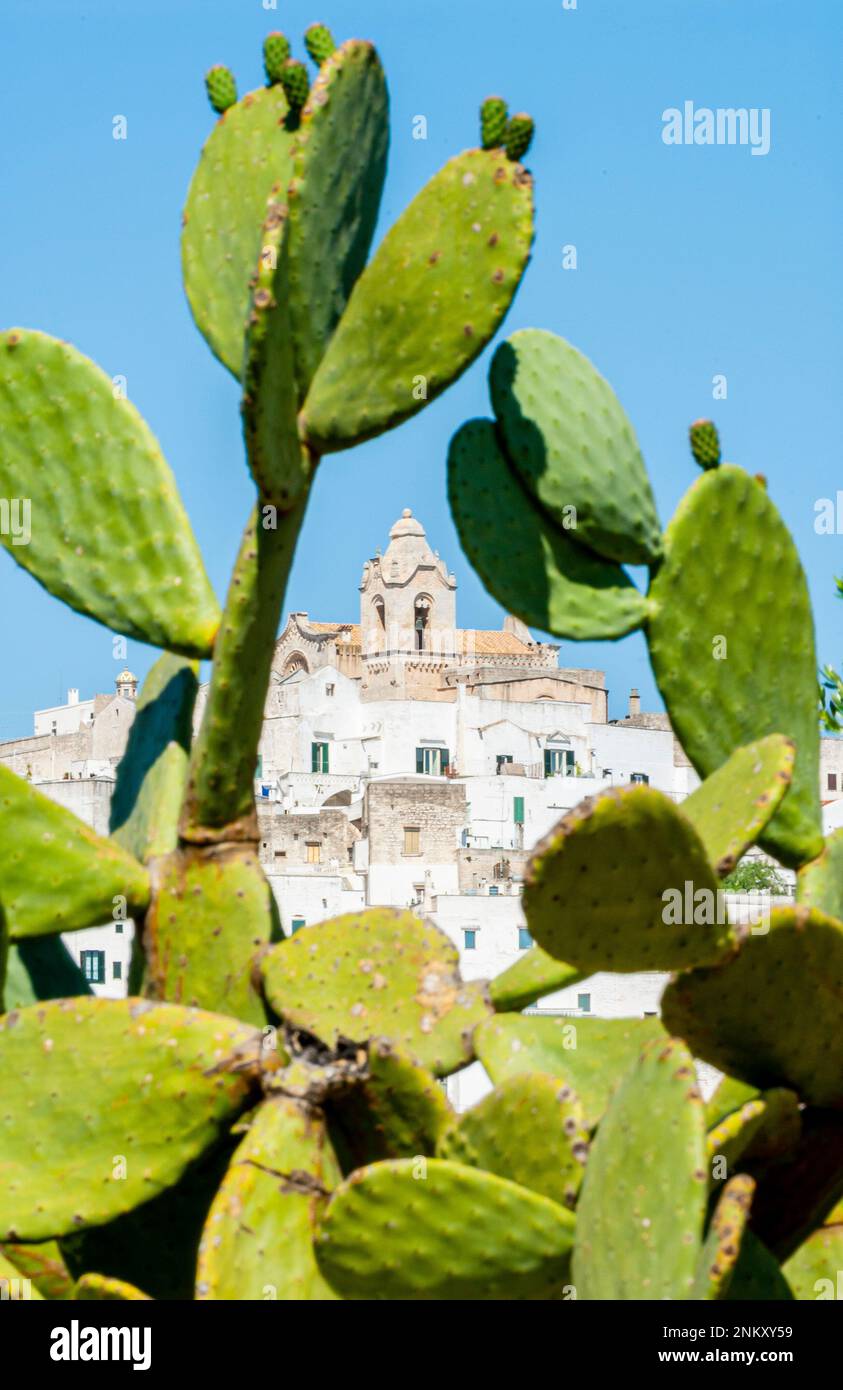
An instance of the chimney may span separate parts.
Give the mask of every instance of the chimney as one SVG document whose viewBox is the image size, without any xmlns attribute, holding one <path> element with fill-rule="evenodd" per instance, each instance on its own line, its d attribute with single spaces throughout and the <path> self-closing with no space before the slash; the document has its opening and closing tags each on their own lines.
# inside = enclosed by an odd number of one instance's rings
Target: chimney
<svg viewBox="0 0 843 1390">
<path fill-rule="evenodd" d="M 67 694 L 67 704 L 72 706 L 79 703 L 79 688 L 69 688 Z"/>
<path fill-rule="evenodd" d="M 640 714 L 640 696 L 637 688 L 632 688 L 630 692 L 628 711 L 628 717 L 636 716 Z"/>
</svg>

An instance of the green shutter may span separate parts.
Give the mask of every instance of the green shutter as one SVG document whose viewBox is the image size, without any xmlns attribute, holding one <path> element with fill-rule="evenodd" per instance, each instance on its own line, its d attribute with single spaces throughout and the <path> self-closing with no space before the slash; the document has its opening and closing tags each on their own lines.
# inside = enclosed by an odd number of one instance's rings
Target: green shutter
<svg viewBox="0 0 843 1390">
<path fill-rule="evenodd" d="M 424 749 L 420 748 L 416 748 L 416 770 L 417 774 L 424 774 Z"/>
<path fill-rule="evenodd" d="M 521 795 L 514 797 L 514 823 L 517 825 L 524 825 L 524 799 Z"/>
<path fill-rule="evenodd" d="M 319 766 L 319 745 L 316 743 L 312 743 L 312 773 L 318 773 L 320 769 Z"/>
<path fill-rule="evenodd" d="M 552 754 L 550 749 L 544 749 L 544 769 L 545 777 L 552 775 Z"/>
<path fill-rule="evenodd" d="M 322 756 L 322 763 L 321 772 L 327 774 L 329 771 L 329 745 L 326 743 L 321 746 Z"/>
<path fill-rule="evenodd" d="M 441 770 L 444 774 L 445 769 L 449 767 L 449 750 L 444 748 L 441 752 L 440 764 Z"/>
</svg>

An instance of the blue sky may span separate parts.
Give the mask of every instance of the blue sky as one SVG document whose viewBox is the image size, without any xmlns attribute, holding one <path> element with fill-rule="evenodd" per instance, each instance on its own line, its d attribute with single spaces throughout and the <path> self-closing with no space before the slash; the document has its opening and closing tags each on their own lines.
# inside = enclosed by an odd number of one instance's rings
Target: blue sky
<svg viewBox="0 0 843 1390">
<path fill-rule="evenodd" d="M 710 414 L 720 426 L 726 458 L 768 476 L 769 488 L 799 544 L 814 598 L 820 660 L 841 662 L 843 605 L 834 597 L 834 575 L 843 572 L 843 542 L 814 532 L 815 502 L 843 487 L 841 189 L 843 4 L 831 0 L 580 0 L 572 11 L 559 0 L 344 0 L 277 0 L 159 0 L 3 0 L 0 28 L 4 73 L 0 295 L 2 326 L 29 325 L 69 339 L 114 375 L 127 376 L 128 393 L 150 422 L 174 471 L 221 598 L 252 495 L 241 445 L 237 388 L 194 328 L 179 280 L 180 212 L 197 155 L 213 123 L 201 80 L 208 65 L 223 61 L 235 70 L 241 92 L 262 82 L 260 47 L 266 31 L 282 28 L 303 57 L 301 34 L 315 18 L 330 23 L 336 36 L 374 39 L 388 73 L 394 118 L 382 231 L 422 184 L 452 154 L 477 142 L 477 103 L 493 91 L 535 116 L 538 134 L 528 160 L 537 182 L 537 239 L 533 259 L 503 330 L 543 326 L 571 340 L 608 376 L 636 426 L 664 524 L 696 474 L 685 443 L 689 421 Z M 414 420 L 376 442 L 324 460 L 299 549 L 286 606 L 321 620 L 357 620 L 359 570 L 406 505 L 423 519 L 431 541 L 457 573 L 460 625 L 498 628 L 503 616 L 462 557 L 445 498 L 445 458 L 449 437 L 465 418 L 487 413 L 486 353 L 465 378 Z M 30 733 L 30 711 L 63 700 L 67 686 L 110 691 L 116 671 L 109 632 L 60 605 L 0 552 L 0 737 Z M 690 100 L 699 106 L 770 108 L 772 148 L 764 158 L 743 147 L 668 147 L 661 140 L 663 110 Z M 660 708 L 641 636 L 610 644 L 562 644 L 561 661 L 606 669 L 613 717 L 623 713 L 629 686 L 640 687 L 643 708 Z M 129 664 L 142 677 L 155 657 L 154 650 L 129 642 Z M 727 376 L 728 400 L 712 401 L 712 378 Z M 413 116 L 427 116 L 428 140 L 413 140 Z M 128 139 L 112 139 L 113 116 L 127 117 Z M 566 244 L 577 246 L 578 269 L 562 269 Z"/>
</svg>

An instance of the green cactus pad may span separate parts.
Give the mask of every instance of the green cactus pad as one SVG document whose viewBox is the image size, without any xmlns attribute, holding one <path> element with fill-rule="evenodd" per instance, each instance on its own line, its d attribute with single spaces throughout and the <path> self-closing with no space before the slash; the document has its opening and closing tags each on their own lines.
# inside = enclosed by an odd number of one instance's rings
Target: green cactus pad
<svg viewBox="0 0 843 1390">
<path fill-rule="evenodd" d="M 740 948 L 719 965 L 682 974 L 670 983 L 661 1001 L 665 1028 L 685 1038 L 695 1055 L 737 1078 L 764 1088 L 782 1086 L 796 1091 L 804 1101 L 817 1106 L 843 1106 L 843 924 L 813 908 L 773 910 L 767 934 L 746 935 Z"/>
<path fill-rule="evenodd" d="M 207 95 L 213 110 L 220 115 L 236 103 L 237 99 L 237 91 L 235 79 L 230 69 L 222 65 L 217 65 L 208 70 L 205 77 L 205 83 Z"/>
<path fill-rule="evenodd" d="M 301 61 L 290 58 L 283 64 L 281 71 L 280 82 L 286 96 L 291 112 L 297 115 L 304 106 L 307 100 L 309 89 L 309 79 L 306 67 Z"/>
<path fill-rule="evenodd" d="M 586 1128 L 592 1130 L 602 1116 L 614 1088 L 637 1059 L 643 1046 L 651 1041 L 665 1040 L 666 1036 L 658 1018 L 606 1019 L 558 1016 L 546 1017 L 514 1015 L 498 1015 L 480 1026 L 474 1036 L 477 1056 L 496 1085 L 521 1074 L 539 1072 L 558 1078 L 572 1089 L 581 1104 Z"/>
<path fill-rule="evenodd" d="M 388 95 L 384 73 L 376 51 L 370 43 L 352 40 L 326 58 L 304 107 L 294 155 L 293 175 L 289 190 L 289 297 L 299 398 L 303 400 L 358 279 L 365 266 L 377 220 L 385 174 L 389 139 Z"/>
<path fill-rule="evenodd" d="M 791 783 L 795 758 L 793 742 L 780 735 L 769 736 L 738 750 L 681 803 L 682 814 L 691 822 L 704 845 L 710 861 L 719 875 L 726 875 L 732 871 L 748 847 L 755 842 L 777 809 Z"/>
<path fill-rule="evenodd" d="M 185 785 L 192 732 L 192 717 L 197 688 L 197 672 L 194 664 L 167 653 L 158 659 L 144 681 L 124 754 L 120 761 L 110 811 L 110 831 L 113 839 L 142 863 L 170 852 L 176 848 L 179 813 Z"/>
<path fill-rule="evenodd" d="M 706 1142 L 709 1172 L 716 1159 L 725 1159 L 728 1175 L 744 1153 L 763 1124 L 766 1107 L 761 1097 L 748 1102 L 722 1119 L 707 1133 Z"/>
<path fill-rule="evenodd" d="M 623 636 L 644 624 L 647 602 L 620 566 L 599 559 L 553 526 L 517 480 L 501 450 L 493 422 L 479 419 L 466 422 L 451 439 L 448 463 L 448 486 L 450 506 L 463 550 L 490 594 L 507 610 L 532 627 L 574 640 L 600 640 Z"/>
<path fill-rule="evenodd" d="M 777 732 L 793 739 L 797 751 L 792 786 L 759 843 L 789 867 L 814 858 L 822 851 L 819 793 L 816 669 L 811 608 L 804 574 L 793 541 L 763 486 L 737 466 L 723 465 L 700 476 L 680 504 L 665 536 L 665 559 L 651 582 L 648 639 L 654 672 L 678 739 L 701 776 L 710 775 L 730 757 L 734 748 Z"/>
<path fill-rule="evenodd" d="M 809 1237 L 782 1266 L 782 1274 L 786 1278 L 795 1298 L 800 1301 L 825 1301 L 839 1299 L 843 1280 L 843 1225 L 823 1226 Z"/>
<path fill-rule="evenodd" d="M 755 1185 L 754 1181 L 748 1174 L 738 1174 L 727 1183 L 721 1194 L 711 1219 L 697 1267 L 690 1297 L 697 1300 L 722 1300 L 726 1295 L 736 1267 L 749 1216 Z"/>
<path fill-rule="evenodd" d="M 525 1073 L 509 1078 L 465 1113 L 444 1133 L 437 1152 L 439 1157 L 495 1173 L 571 1209 L 575 1206 L 590 1146 L 580 1103 L 571 1088 L 548 1074 Z"/>
<path fill-rule="evenodd" d="M 336 45 L 333 37 L 328 27 L 320 23 L 313 23 L 307 30 L 304 37 L 305 48 L 314 63 L 318 66 L 324 64 L 336 50 Z"/>
<path fill-rule="evenodd" d="M 43 1298 L 50 1300 L 64 1300 L 73 1296 L 73 1281 L 67 1269 L 58 1244 L 54 1241 L 30 1245 L 11 1244 L 0 1246 L 0 1258 L 4 1258 L 14 1266 L 21 1276 L 29 1279 Z"/>
<path fill-rule="evenodd" d="M 15 329 L 0 334 L 0 496 L 27 502 L 30 518 L 28 543 L 18 543 L 10 530 L 0 530 L 0 543 L 51 593 L 76 610 L 128 636 L 190 656 L 209 657 L 221 617 L 173 477 L 146 422 L 103 371 L 69 344 L 32 330 Z"/>
<path fill-rule="evenodd" d="M 705 1108 L 706 1128 L 712 1128 L 727 1116 L 751 1100 L 757 1098 L 760 1093 L 758 1088 L 725 1075 L 710 1096 Z"/>
<path fill-rule="evenodd" d="M 148 872 L 121 847 L 96 835 L 85 823 L 6 768 L 0 765 L 0 883 L 9 933 L 12 940 L 103 924 L 112 921 L 115 897 L 122 897 L 128 910 L 144 908 L 150 898 Z M 49 858 L 43 859 L 45 846 L 49 846 Z"/>
<path fill-rule="evenodd" d="M 182 270 L 185 290 L 196 323 L 214 353 L 239 381 L 241 376 L 245 326 L 249 306 L 250 284 L 261 250 L 261 231 L 272 189 L 285 190 L 292 173 L 291 150 L 294 133 L 287 128 L 288 101 L 280 84 L 248 94 L 216 124 L 204 147 L 188 193 L 183 220 L 182 245 Z"/>
<path fill-rule="evenodd" d="M 143 929 L 147 964 L 143 992 L 146 997 L 211 1010 L 262 1026 L 267 1016 L 252 977 L 252 956 L 273 938 L 276 916 L 273 894 L 253 847 L 235 844 L 199 848 L 186 847 L 156 864 L 156 892 Z"/>
<path fill-rule="evenodd" d="M 739 1254 L 726 1295 L 726 1302 L 749 1301 L 757 1302 L 780 1301 L 792 1301 L 793 1295 L 776 1259 L 752 1231 L 747 1229 L 743 1235 Z"/>
<path fill-rule="evenodd" d="M 433 1154 L 440 1138 L 454 1118 L 441 1084 L 405 1050 L 381 1038 L 369 1041 L 367 1067 L 359 1081 L 328 1099 L 325 1109 L 345 1172 L 381 1159 Z"/>
<path fill-rule="evenodd" d="M 68 951 L 60 935 L 29 937 L 9 946 L 4 990 L 0 992 L 0 1011 L 25 1007 L 40 1000 L 90 995 L 92 991 L 82 972 Z"/>
<path fill-rule="evenodd" d="M 808 908 L 817 908 L 829 916 L 843 921 L 843 827 L 831 833 L 826 839 L 822 851 L 818 857 L 803 866 L 797 874 L 796 887 L 796 902 Z"/>
<path fill-rule="evenodd" d="M 260 962 L 266 994 L 271 1005 L 289 1026 L 306 1030 L 334 1049 L 341 1038 L 362 1042 L 375 1036 L 396 1042 L 438 1076 L 446 1075 L 473 1060 L 473 1028 L 491 1013 L 482 985 L 464 983 L 459 976 L 459 953 L 442 931 L 410 913 L 375 907 L 359 914 L 350 914 L 303 929 L 268 952 Z"/>
<path fill-rule="evenodd" d="M 121 1280 L 95 1273 L 86 1273 L 77 1281 L 72 1297 L 78 1301 L 150 1301 L 150 1296 L 131 1284 Z"/>
<path fill-rule="evenodd" d="M 0 1062 L 8 1108 L 0 1118 L 0 1239 L 18 1242 L 52 1238 L 105 1221 L 146 1201 L 177 1180 L 191 1162 L 217 1141 L 221 1131 L 244 1109 L 257 1076 L 260 1034 L 250 1027 L 216 1015 L 132 999 L 81 998 L 42 1004 L 0 1016 Z M 91 1076 L 97 1075 L 96 1094 L 91 1093 Z"/>
<path fill-rule="evenodd" d="M 526 113 L 516 113 L 508 121 L 504 136 L 504 141 L 507 158 L 511 161 L 521 161 L 529 150 L 534 134 L 534 120 Z"/>
<path fill-rule="evenodd" d="M 40 1301 L 44 1298 L 34 1281 L 29 1281 L 29 1276 L 25 1275 L 9 1260 L 0 1246 L 0 1293 L 3 1301 Z"/>
<path fill-rule="evenodd" d="M 515 333 L 495 351 L 489 374 L 491 399 L 509 459 L 522 481 L 544 510 L 570 537 L 606 558 L 620 563 L 653 564 L 661 553 L 661 530 L 644 462 L 632 425 L 613 390 L 585 356 L 563 339 L 544 330 L 526 329 Z"/>
<path fill-rule="evenodd" d="M 725 914 L 705 849 L 691 824 L 666 795 L 645 785 L 607 791 L 584 801 L 565 816 L 534 851 L 526 872 L 524 907 L 532 935 L 547 952 L 587 973 L 672 970 L 715 961 L 727 951 L 733 939 Z"/>
<path fill-rule="evenodd" d="M 721 459 L 719 435 L 715 425 L 710 420 L 698 420 L 691 425 L 689 431 L 690 444 L 693 457 L 700 467 L 707 469 L 719 466 Z"/>
<path fill-rule="evenodd" d="M 493 96 L 484 100 L 480 109 L 481 135 L 481 144 L 484 149 L 503 147 L 508 119 L 508 112 L 507 103 L 501 98 Z"/>
<path fill-rule="evenodd" d="M 703 1106 L 697 1087 L 693 1060 L 682 1044 L 673 1039 L 649 1045 L 612 1099 L 594 1141 L 578 1205 L 572 1273 L 578 1299 L 633 1300 L 684 1299 L 691 1295 L 700 1250 L 707 1195 Z"/>
<path fill-rule="evenodd" d="M 573 967 L 554 959 L 539 947 L 534 946 L 510 966 L 489 982 L 489 993 L 492 1004 L 497 1012 L 517 1011 L 530 1005 L 538 999 L 579 982 L 584 976 Z"/>
<path fill-rule="evenodd" d="M 354 287 L 346 310 L 310 386 L 300 421 L 306 438 L 319 454 L 349 447 L 401 423 L 448 387 L 472 362 L 499 327 L 527 265 L 532 239 L 532 181 L 526 172 L 502 159 L 499 151 L 470 150 L 452 159 L 421 191 L 390 230 Z"/>
<path fill-rule="evenodd" d="M 263 52 L 264 66 L 267 82 L 270 86 L 280 82 L 284 64 L 290 56 L 291 49 L 289 41 L 284 34 L 275 30 L 264 39 Z"/>
<path fill-rule="evenodd" d="M 329 1204 L 316 1243 L 317 1260 L 330 1284 L 346 1298 L 399 1300 L 544 1299 L 558 1297 L 567 1284 L 574 1221 L 571 1213 L 548 1199 L 497 1176 L 451 1162 L 420 1157 L 375 1164 L 358 1170 L 337 1189 Z"/>
<path fill-rule="evenodd" d="M 273 1300 L 282 1301 L 329 1300 L 337 1297 L 318 1271 L 313 1254 L 313 1234 L 328 1193 L 341 1179 L 325 1130 L 324 1118 L 309 1107 L 284 1096 L 263 1102 L 236 1153 L 210 1209 L 200 1245 L 196 1277 L 196 1300 Z"/>
</svg>

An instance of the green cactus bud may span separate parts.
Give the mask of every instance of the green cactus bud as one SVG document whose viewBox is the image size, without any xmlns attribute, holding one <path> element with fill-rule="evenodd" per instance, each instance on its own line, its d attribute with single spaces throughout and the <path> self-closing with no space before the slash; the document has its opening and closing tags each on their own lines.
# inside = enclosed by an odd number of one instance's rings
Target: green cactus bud
<svg viewBox="0 0 843 1390">
<path fill-rule="evenodd" d="M 230 69 L 222 65 L 216 65 L 206 73 L 205 82 L 208 98 L 214 111 L 221 115 L 237 102 L 237 91 L 235 79 Z"/>
<path fill-rule="evenodd" d="M 500 97 L 493 96 L 487 98 L 482 104 L 480 109 L 481 131 L 481 142 L 484 149 L 501 147 L 504 143 L 508 119 L 508 112 L 507 103 Z"/>
<path fill-rule="evenodd" d="M 283 33 L 275 31 L 265 37 L 263 48 L 263 58 L 267 84 L 271 86 L 281 82 L 284 65 L 290 56 L 291 50 L 289 41 Z"/>
<path fill-rule="evenodd" d="M 292 113 L 298 113 L 306 103 L 310 87 L 309 79 L 306 67 L 301 61 L 290 58 L 286 60 L 281 69 L 280 81 Z"/>
<path fill-rule="evenodd" d="M 534 121 L 527 113 L 517 113 L 510 118 L 506 127 L 504 139 L 505 148 L 508 159 L 515 162 L 521 161 L 529 150 L 534 134 Z"/>
<path fill-rule="evenodd" d="M 691 449 L 694 459 L 703 470 L 719 466 L 721 459 L 719 436 L 715 425 L 709 420 L 699 419 L 690 426 L 689 432 Z"/>
<path fill-rule="evenodd" d="M 305 47 L 310 57 L 317 66 L 321 66 L 336 50 L 336 44 L 330 31 L 324 24 L 314 23 L 307 30 L 304 37 Z"/>
</svg>

